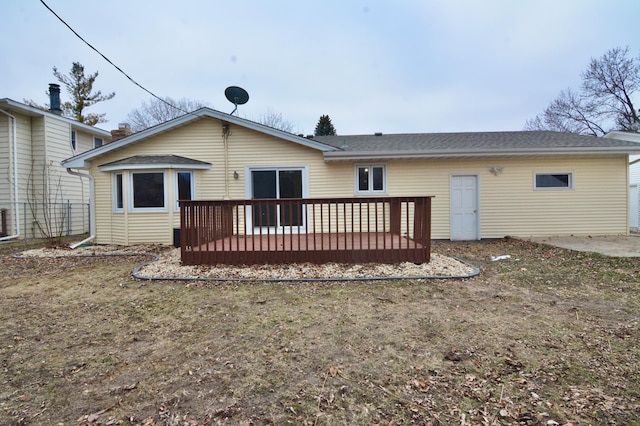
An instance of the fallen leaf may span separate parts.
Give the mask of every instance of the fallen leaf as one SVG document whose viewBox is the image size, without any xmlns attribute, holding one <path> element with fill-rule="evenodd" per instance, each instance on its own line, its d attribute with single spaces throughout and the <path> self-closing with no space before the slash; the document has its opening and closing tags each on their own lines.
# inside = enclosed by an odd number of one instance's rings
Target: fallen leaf
<svg viewBox="0 0 640 426">
<path fill-rule="evenodd" d="M 331 377 L 336 377 L 339 373 L 339 369 L 335 366 L 330 366 L 328 369 L 328 371 Z"/>
</svg>

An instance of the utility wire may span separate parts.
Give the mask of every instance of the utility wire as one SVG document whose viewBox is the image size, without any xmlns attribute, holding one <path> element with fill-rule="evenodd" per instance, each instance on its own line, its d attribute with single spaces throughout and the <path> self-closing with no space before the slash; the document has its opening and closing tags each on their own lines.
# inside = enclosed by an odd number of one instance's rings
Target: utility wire
<svg viewBox="0 0 640 426">
<path fill-rule="evenodd" d="M 182 112 L 186 114 L 190 113 L 189 111 L 185 111 L 182 109 L 168 102 L 164 99 L 154 94 L 154 93 L 147 89 L 137 82 L 97 49 L 88 42 L 81 36 L 66 22 L 53 10 L 46 4 L 44 0 L 40 0 L 41 3 L 59 20 L 77 37 L 93 50 L 101 56 L 110 64 L 114 67 L 121 73 L 129 80 L 137 86 L 152 96 L 165 104 Z"/>
</svg>

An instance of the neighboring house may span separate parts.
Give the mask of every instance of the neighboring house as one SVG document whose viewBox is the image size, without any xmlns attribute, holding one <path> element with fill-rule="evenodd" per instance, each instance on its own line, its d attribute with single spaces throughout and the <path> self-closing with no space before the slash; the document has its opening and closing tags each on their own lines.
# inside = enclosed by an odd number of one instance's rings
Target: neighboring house
<svg viewBox="0 0 640 426">
<path fill-rule="evenodd" d="M 630 228 L 640 228 L 640 155 L 631 155 L 629 158 L 629 190 Z M 619 131 L 613 131 L 603 137 L 621 140 L 625 140 L 635 142 L 640 144 L 640 133 L 634 133 Z"/>
<path fill-rule="evenodd" d="M 96 242 L 105 244 L 174 243 L 174 229 L 180 227 L 179 199 L 207 200 L 300 197 L 304 198 L 394 196 L 432 196 L 432 239 L 472 240 L 512 236 L 628 234 L 628 154 L 640 154 L 640 145 L 632 142 L 553 132 L 502 132 L 336 136 L 305 138 L 207 108 L 197 111 L 65 160 L 62 166 L 90 174 L 95 184 Z"/>
<path fill-rule="evenodd" d="M 83 233 L 89 230 L 89 210 L 90 188 L 87 180 L 70 174 L 59 164 L 64 159 L 112 141 L 110 132 L 83 124 L 55 113 L 42 110 L 5 98 L 0 100 L 0 208 L 5 210 L 8 236 L 2 239 L 44 237 L 39 227 L 49 227 L 55 233 Z"/>
</svg>

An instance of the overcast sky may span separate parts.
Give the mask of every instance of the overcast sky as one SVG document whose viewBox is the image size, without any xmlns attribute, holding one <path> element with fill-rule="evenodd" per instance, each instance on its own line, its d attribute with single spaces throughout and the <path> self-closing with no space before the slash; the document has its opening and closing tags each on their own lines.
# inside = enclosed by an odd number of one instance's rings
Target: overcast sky
<svg viewBox="0 0 640 426">
<path fill-rule="evenodd" d="M 629 46 L 634 57 L 640 54 L 640 0 L 436 0 L 356 1 L 340 0 L 257 0 L 253 1 L 175 0 L 44 0 L 71 27 L 140 84 L 158 96 L 204 101 L 217 110 L 229 113 L 234 109 L 224 96 L 226 86 L 241 86 L 251 95 L 248 103 L 239 107 L 239 115 L 254 120 L 271 110 L 294 124 L 294 132 L 311 134 L 321 114 L 329 114 L 338 134 L 482 131 L 522 130 L 526 120 L 537 116 L 561 90 L 577 86 L 590 58 L 602 56 L 609 48 Z M 114 99 L 91 106 L 89 112 L 106 113 L 109 121 L 98 126 L 109 130 L 126 120 L 127 114 L 151 98 L 73 34 L 37 0 L 0 0 L 0 98 L 49 102 L 45 94 L 49 83 L 57 82 L 52 72 L 53 65 L 66 74 L 75 60 L 85 66 L 86 73 L 99 71 L 94 89 L 117 93 Z M 69 99 L 63 87 L 63 101 Z"/>
</svg>

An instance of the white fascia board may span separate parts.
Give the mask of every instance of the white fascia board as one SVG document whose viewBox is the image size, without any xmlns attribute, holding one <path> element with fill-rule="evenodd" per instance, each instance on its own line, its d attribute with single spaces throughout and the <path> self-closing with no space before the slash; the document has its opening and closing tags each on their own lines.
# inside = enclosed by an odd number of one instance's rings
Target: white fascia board
<svg viewBox="0 0 640 426">
<path fill-rule="evenodd" d="M 107 172 L 109 171 L 132 170 L 169 169 L 200 170 L 206 170 L 211 169 L 211 164 L 183 164 L 163 163 L 158 164 L 128 164 L 105 166 L 99 166 L 99 171 Z"/>
<path fill-rule="evenodd" d="M 361 152 L 325 152 L 324 157 L 325 161 L 367 160 L 418 159 L 457 158 L 463 158 L 507 156 L 511 157 L 526 156 L 548 156 L 605 155 L 623 155 L 636 153 L 640 153 L 640 146 L 636 147 L 622 148 L 573 148 L 551 149 L 546 148 L 542 149 L 512 150 L 468 151 L 448 151 L 444 150 L 434 151 L 383 151 Z"/>
<path fill-rule="evenodd" d="M 624 140 L 634 142 L 640 143 L 640 133 L 636 133 L 621 131 L 612 131 L 603 136 L 604 138 L 620 140 Z"/>
</svg>

